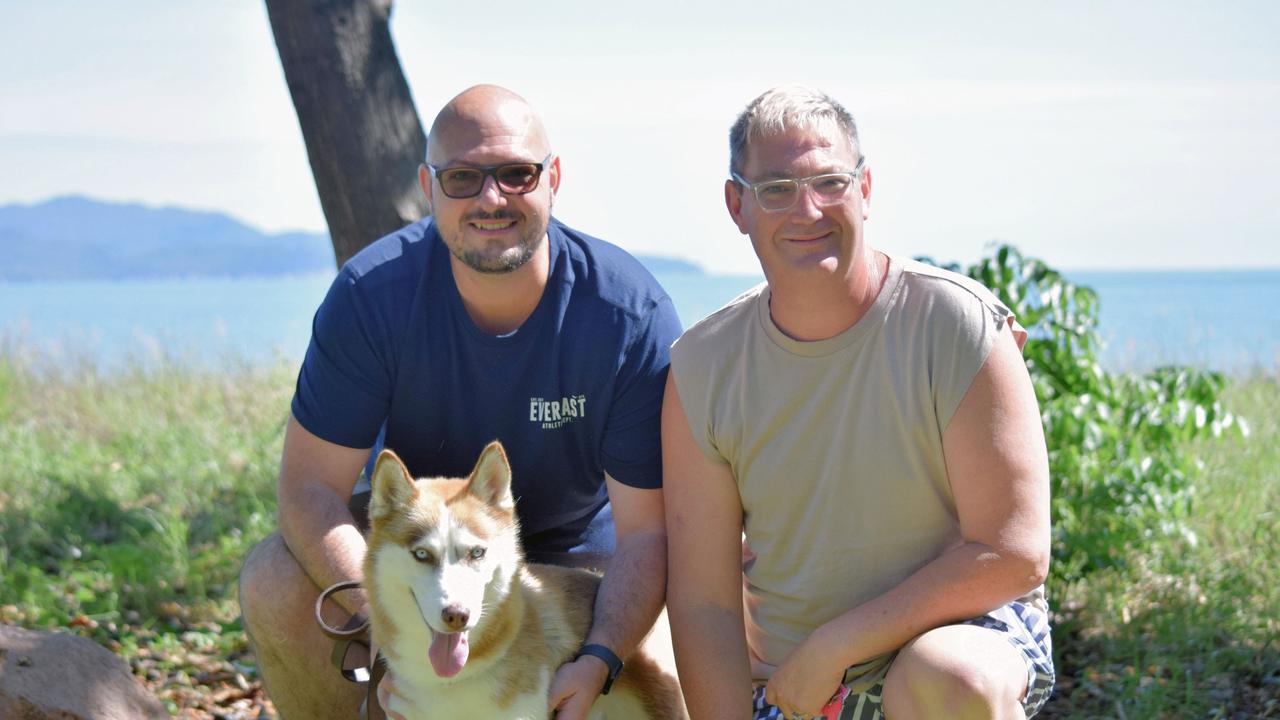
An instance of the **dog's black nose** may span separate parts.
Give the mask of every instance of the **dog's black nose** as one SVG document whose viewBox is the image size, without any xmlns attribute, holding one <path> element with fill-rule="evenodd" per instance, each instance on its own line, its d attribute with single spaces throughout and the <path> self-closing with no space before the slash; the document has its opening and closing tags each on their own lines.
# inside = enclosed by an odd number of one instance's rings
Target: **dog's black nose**
<svg viewBox="0 0 1280 720">
<path fill-rule="evenodd" d="M 442 619 L 448 630 L 455 632 L 461 631 L 465 628 L 469 618 L 469 611 L 460 605 L 456 604 L 452 604 L 442 609 Z"/>
</svg>

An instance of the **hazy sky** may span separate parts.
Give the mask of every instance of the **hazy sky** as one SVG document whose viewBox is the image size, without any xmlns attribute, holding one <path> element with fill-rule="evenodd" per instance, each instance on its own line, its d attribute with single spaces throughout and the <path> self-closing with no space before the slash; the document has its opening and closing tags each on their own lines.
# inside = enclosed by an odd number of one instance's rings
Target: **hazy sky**
<svg viewBox="0 0 1280 720">
<path fill-rule="evenodd" d="M 685 256 L 716 272 L 755 272 L 755 258 L 722 207 L 729 124 L 747 101 L 774 84 L 799 83 L 821 87 L 845 103 L 857 118 L 874 183 L 868 232 L 873 244 L 896 253 L 969 261 L 997 238 L 1062 268 L 1280 267 L 1280 2 L 1059 2 L 923 3 L 645 2 L 629 9 L 591 2 L 455 3 L 400 1 L 391 20 L 397 47 L 424 124 L 458 91 L 477 82 L 501 83 L 526 96 L 543 114 L 565 169 L 556 214 L 570 224 L 638 252 Z M 325 228 L 263 3 L 249 0 L 0 1 L 0 205 L 76 193 L 107 199 L 223 210 L 265 230 Z"/>
</svg>

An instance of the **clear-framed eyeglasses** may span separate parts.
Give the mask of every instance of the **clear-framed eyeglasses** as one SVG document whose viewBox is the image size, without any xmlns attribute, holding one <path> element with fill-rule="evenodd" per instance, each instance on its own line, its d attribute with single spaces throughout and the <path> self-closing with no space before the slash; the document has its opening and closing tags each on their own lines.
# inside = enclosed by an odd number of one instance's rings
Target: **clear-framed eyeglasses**
<svg viewBox="0 0 1280 720">
<path fill-rule="evenodd" d="M 811 192 L 816 205 L 831 205 L 840 203 L 847 199 L 851 188 L 857 184 L 865 162 L 865 155 L 859 159 L 853 171 L 825 173 L 802 178 L 790 178 L 750 183 L 735 172 L 731 172 L 732 179 L 743 187 L 752 191 L 760 207 L 767 212 L 778 212 L 787 210 L 794 206 L 800 198 L 802 190 L 807 187 Z"/>
</svg>

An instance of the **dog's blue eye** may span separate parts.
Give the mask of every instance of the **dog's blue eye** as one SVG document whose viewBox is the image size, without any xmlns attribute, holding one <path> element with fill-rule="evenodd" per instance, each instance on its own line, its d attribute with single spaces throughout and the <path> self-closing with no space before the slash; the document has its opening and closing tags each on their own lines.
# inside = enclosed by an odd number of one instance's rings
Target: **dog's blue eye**
<svg viewBox="0 0 1280 720">
<path fill-rule="evenodd" d="M 424 548 L 416 548 L 411 552 L 417 561 L 430 563 L 434 562 L 434 558 L 431 552 Z"/>
<path fill-rule="evenodd" d="M 485 548 L 481 547 L 474 547 L 469 551 L 468 555 L 471 560 L 479 560 L 484 557 L 486 552 Z"/>
</svg>

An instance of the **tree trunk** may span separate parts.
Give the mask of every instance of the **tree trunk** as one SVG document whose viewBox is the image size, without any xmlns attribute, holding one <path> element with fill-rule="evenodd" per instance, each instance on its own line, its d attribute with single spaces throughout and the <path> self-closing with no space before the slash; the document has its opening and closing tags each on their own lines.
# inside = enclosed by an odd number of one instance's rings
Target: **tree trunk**
<svg viewBox="0 0 1280 720">
<path fill-rule="evenodd" d="M 425 154 L 426 138 L 388 29 L 392 0 L 266 0 L 270 22 L 303 136 L 339 268 L 353 254 L 372 241 L 424 216 L 428 210 L 417 181 L 417 170 Z"/>
</svg>

